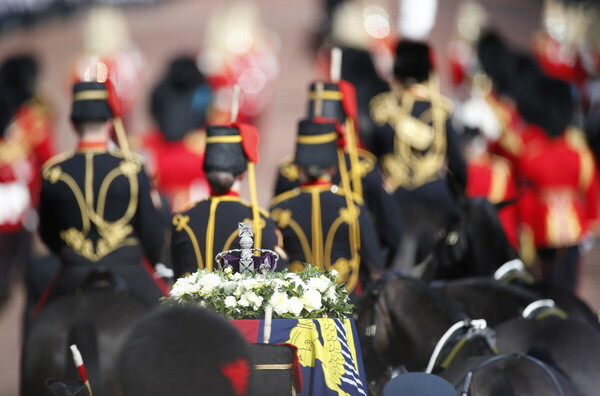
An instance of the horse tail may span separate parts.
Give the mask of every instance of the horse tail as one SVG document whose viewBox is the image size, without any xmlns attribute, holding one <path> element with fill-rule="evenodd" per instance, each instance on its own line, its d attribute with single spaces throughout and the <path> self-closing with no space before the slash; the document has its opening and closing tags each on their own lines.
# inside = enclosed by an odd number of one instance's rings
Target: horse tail
<svg viewBox="0 0 600 396">
<path fill-rule="evenodd" d="M 95 396 L 100 396 L 105 394 L 101 377 L 100 371 L 97 336 L 93 322 L 86 320 L 79 320 L 70 326 L 67 339 L 66 351 L 65 374 L 64 378 L 79 378 L 72 356 L 70 349 L 70 345 L 76 345 L 80 352 L 85 366 L 90 384 Z"/>
</svg>

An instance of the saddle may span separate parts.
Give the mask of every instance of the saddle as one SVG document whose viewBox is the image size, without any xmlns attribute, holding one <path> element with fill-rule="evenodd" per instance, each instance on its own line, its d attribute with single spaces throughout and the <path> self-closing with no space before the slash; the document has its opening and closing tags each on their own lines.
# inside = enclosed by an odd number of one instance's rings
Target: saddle
<svg viewBox="0 0 600 396">
<path fill-rule="evenodd" d="M 124 279 L 115 274 L 106 267 L 101 266 L 91 271 L 88 276 L 76 289 L 76 294 L 80 294 L 95 291 L 111 291 L 115 293 L 128 293 L 129 288 Z"/>
</svg>

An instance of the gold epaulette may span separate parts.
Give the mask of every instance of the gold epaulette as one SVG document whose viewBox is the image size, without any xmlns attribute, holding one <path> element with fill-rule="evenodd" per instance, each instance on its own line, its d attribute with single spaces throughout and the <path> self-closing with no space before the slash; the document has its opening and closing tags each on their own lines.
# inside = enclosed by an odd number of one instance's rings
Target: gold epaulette
<svg viewBox="0 0 600 396">
<path fill-rule="evenodd" d="M 377 161 L 377 157 L 374 154 L 367 150 L 362 148 L 357 148 L 358 153 L 362 160 L 363 159 L 369 160 L 375 162 Z"/>
<path fill-rule="evenodd" d="M 358 148 L 359 159 L 360 165 L 361 177 L 365 176 L 374 169 L 377 163 L 377 158 L 375 155 L 364 149 Z"/>
<path fill-rule="evenodd" d="M 297 166 L 293 162 L 293 155 L 289 155 L 284 158 L 280 164 L 279 169 L 279 173 L 284 177 L 290 181 L 297 181 L 299 178 L 299 174 Z"/>
<path fill-rule="evenodd" d="M 276 196 L 272 199 L 270 205 L 273 206 L 297 196 L 301 193 L 299 188 L 295 188 L 295 189 L 287 191 Z"/>
</svg>

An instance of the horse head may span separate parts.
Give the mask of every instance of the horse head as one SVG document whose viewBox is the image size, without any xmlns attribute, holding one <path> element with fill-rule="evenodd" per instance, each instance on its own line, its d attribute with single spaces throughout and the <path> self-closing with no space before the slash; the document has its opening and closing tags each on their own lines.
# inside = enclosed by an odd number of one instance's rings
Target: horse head
<svg viewBox="0 0 600 396">
<path fill-rule="evenodd" d="M 381 375 L 384 371 L 401 365 L 412 371 L 424 370 L 438 340 L 450 326 L 457 322 L 468 318 L 457 306 L 432 290 L 424 282 L 396 273 L 383 278 L 375 288 L 368 291 L 358 308 L 358 327 L 364 352 L 363 356 L 368 377 L 375 378 Z"/>
</svg>

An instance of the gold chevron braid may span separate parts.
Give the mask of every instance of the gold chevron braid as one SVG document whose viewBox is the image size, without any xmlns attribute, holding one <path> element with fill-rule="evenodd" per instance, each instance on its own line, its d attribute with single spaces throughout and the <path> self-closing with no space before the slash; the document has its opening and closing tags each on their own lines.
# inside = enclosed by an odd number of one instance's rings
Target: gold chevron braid
<svg viewBox="0 0 600 396">
<path fill-rule="evenodd" d="M 67 185 L 75 197 L 81 213 L 83 227 L 81 231 L 71 228 L 60 233 L 62 240 L 78 254 L 92 261 L 97 261 L 122 246 L 135 244 L 136 238 L 127 238 L 133 231 L 129 221 L 137 209 L 138 193 L 137 179 L 134 174 L 123 173 L 130 179 L 130 201 L 126 212 L 122 218 L 114 222 L 108 222 L 94 210 L 93 178 L 94 179 L 93 155 L 85 153 L 84 193 L 72 177 L 61 170 L 60 166 L 53 166 L 49 168 L 44 168 L 43 176 L 53 184 L 60 180 Z M 91 223 L 95 225 L 101 237 L 96 243 L 95 248 L 93 242 L 86 237 L 89 232 Z M 111 171 L 103 181 L 101 189 L 102 191 L 107 179 L 109 184 L 113 179 Z M 100 194 L 98 204 L 99 208 L 103 213 L 106 196 L 103 201 Z"/>
<path fill-rule="evenodd" d="M 413 189 L 435 179 L 444 161 L 446 148 L 445 127 L 445 111 L 437 95 L 433 95 L 430 110 L 425 112 L 418 118 L 411 116 L 416 98 L 410 91 L 404 91 L 399 95 L 393 92 L 386 92 L 375 97 L 370 104 L 371 114 L 378 125 L 389 124 L 395 132 L 394 145 L 394 152 L 386 156 L 382 161 L 386 181 L 393 189 L 402 186 L 408 189 Z M 431 142 L 411 141 L 411 137 L 419 136 L 424 134 L 415 132 L 407 136 L 406 132 L 415 128 L 430 130 Z M 426 144 L 428 148 L 427 152 L 416 151 L 412 148 L 420 149 L 422 144 Z M 430 127 L 427 120 L 421 117 L 429 117 L 432 124 Z M 415 148 L 412 143 L 417 143 Z"/>
</svg>

